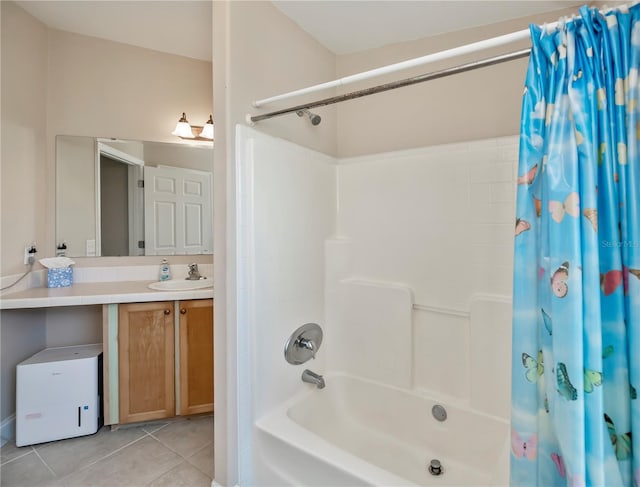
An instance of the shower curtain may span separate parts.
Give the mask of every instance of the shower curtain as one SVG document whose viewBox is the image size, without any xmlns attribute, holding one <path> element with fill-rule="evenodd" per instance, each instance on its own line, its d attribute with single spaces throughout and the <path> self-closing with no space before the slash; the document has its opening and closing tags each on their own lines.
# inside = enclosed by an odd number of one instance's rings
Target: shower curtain
<svg viewBox="0 0 640 487">
<path fill-rule="evenodd" d="M 531 26 L 532 46 L 523 99 L 515 229 L 512 384 L 511 486 L 640 486 L 640 243 L 640 117 L 638 70 L 640 63 L 640 5 L 602 13 L 583 6 L 578 17 L 560 22 L 552 29 Z"/>
</svg>

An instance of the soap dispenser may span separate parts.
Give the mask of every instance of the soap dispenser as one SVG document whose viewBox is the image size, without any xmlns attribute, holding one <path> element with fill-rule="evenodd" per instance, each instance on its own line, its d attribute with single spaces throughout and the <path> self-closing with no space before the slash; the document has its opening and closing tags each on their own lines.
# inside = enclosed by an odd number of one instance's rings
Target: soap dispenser
<svg viewBox="0 0 640 487">
<path fill-rule="evenodd" d="M 163 258 L 160 267 L 159 276 L 159 280 L 162 281 L 170 280 L 171 278 L 171 272 L 169 264 L 166 258 Z"/>
</svg>

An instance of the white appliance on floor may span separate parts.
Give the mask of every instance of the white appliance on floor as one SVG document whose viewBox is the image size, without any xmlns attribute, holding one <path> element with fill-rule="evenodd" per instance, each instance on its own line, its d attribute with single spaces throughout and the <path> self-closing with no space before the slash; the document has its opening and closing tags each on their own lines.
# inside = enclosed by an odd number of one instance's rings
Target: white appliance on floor
<svg viewBox="0 0 640 487">
<path fill-rule="evenodd" d="M 16 418 L 16 446 L 22 446 L 97 433 L 102 421 L 102 344 L 67 347 L 48 348 L 41 351 L 17 365 Z"/>
</svg>

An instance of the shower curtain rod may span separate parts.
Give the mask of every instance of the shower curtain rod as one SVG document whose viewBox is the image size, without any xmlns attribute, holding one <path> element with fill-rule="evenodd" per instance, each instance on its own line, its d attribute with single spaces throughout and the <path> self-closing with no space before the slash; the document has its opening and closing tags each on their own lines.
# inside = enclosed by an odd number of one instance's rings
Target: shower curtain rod
<svg viewBox="0 0 640 487">
<path fill-rule="evenodd" d="M 337 103 L 403 87 L 448 76 L 525 57 L 530 54 L 531 48 L 525 49 L 489 58 L 468 63 L 453 67 L 400 80 L 376 86 L 299 105 L 259 115 L 255 115 L 247 114 L 246 119 L 249 124 L 303 110 Z"/>
<path fill-rule="evenodd" d="M 523 30 L 479 41 L 429 54 L 416 58 L 407 60 L 355 74 L 331 81 L 296 90 L 252 102 L 254 107 L 259 108 L 267 104 L 310 93 L 330 88 L 338 87 L 406 69 L 420 66 L 434 62 L 472 53 L 515 42 L 530 39 L 530 29 Z M 558 22 L 545 24 L 547 31 L 556 27 Z"/>
</svg>

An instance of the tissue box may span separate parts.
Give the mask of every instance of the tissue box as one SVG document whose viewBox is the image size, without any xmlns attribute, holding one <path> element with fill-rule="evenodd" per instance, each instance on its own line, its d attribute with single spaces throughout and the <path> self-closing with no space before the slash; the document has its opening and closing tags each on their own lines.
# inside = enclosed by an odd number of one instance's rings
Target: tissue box
<svg viewBox="0 0 640 487">
<path fill-rule="evenodd" d="M 54 268 L 48 269 L 47 276 L 47 287 L 50 288 L 67 287 L 73 284 L 73 267 L 68 267 L 66 268 Z"/>
</svg>

